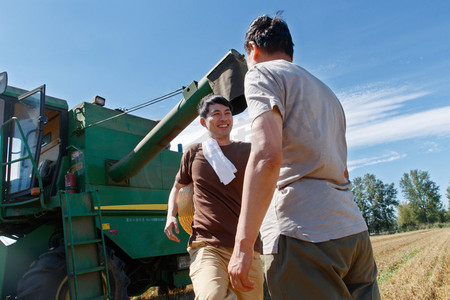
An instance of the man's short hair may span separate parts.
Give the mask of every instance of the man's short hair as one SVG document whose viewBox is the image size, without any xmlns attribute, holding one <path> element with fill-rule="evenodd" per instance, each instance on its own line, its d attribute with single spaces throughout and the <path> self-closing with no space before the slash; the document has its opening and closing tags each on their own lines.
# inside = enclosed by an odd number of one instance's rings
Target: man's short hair
<svg viewBox="0 0 450 300">
<path fill-rule="evenodd" d="M 267 15 L 261 15 L 253 20 L 246 34 L 244 44 L 244 48 L 247 53 L 250 52 L 249 42 L 252 41 L 261 49 L 269 54 L 280 52 L 284 52 L 293 58 L 293 44 L 291 35 L 287 24 L 281 18 L 279 11 L 272 19 Z"/>
<path fill-rule="evenodd" d="M 232 111 L 232 106 L 230 102 L 225 98 L 223 96 L 217 95 L 212 94 L 212 95 L 205 96 L 200 102 L 198 106 L 198 112 L 201 118 L 206 118 L 209 111 L 209 106 L 215 104 L 221 104 L 227 107 Z"/>
</svg>

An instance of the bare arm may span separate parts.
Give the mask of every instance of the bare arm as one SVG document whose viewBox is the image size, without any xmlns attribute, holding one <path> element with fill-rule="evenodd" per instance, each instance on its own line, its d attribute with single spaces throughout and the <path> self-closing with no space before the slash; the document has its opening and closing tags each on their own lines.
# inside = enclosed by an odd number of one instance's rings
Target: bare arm
<svg viewBox="0 0 450 300">
<path fill-rule="evenodd" d="M 180 242 L 179 238 L 173 233 L 173 229 L 175 229 L 176 234 L 179 234 L 179 230 L 178 223 L 176 216 L 178 212 L 178 206 L 176 200 L 178 196 L 180 189 L 185 186 L 175 181 L 170 193 L 168 201 L 168 206 L 167 219 L 164 231 L 168 238 L 173 241 Z"/>
<path fill-rule="evenodd" d="M 252 148 L 246 169 L 244 181 L 244 186 L 241 210 L 235 241 L 235 247 L 228 268 L 231 281 L 234 288 L 241 291 L 248 291 L 253 289 L 253 284 L 248 278 L 248 276 L 253 257 L 253 247 L 258 235 L 259 229 L 269 206 L 278 180 L 282 157 L 282 121 L 281 116 L 277 108 L 262 114 L 253 121 L 252 128 Z"/>
</svg>

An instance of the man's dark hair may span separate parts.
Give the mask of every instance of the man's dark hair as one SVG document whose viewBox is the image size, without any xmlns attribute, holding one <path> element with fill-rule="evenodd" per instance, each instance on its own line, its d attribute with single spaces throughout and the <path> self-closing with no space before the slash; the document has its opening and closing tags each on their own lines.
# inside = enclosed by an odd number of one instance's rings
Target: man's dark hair
<svg viewBox="0 0 450 300">
<path fill-rule="evenodd" d="M 261 49 L 269 54 L 272 54 L 278 52 L 283 52 L 287 54 L 293 59 L 293 44 L 291 35 L 287 24 L 281 18 L 279 11 L 272 19 L 267 15 L 260 16 L 253 20 L 246 34 L 244 45 L 244 49 L 248 54 L 250 50 L 248 42 L 253 41 Z"/>
<path fill-rule="evenodd" d="M 230 102 L 225 98 L 223 96 L 217 95 L 212 94 L 212 95 L 205 96 L 200 102 L 198 106 L 198 112 L 201 118 L 206 118 L 209 111 L 209 106 L 215 104 L 221 104 L 227 107 L 232 111 L 232 106 Z"/>
</svg>

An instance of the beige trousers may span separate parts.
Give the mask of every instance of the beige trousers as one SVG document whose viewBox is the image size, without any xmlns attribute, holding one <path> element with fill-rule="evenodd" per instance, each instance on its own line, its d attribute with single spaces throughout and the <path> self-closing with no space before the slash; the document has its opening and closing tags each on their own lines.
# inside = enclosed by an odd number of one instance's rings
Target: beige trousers
<svg viewBox="0 0 450 300">
<path fill-rule="evenodd" d="M 190 275 L 194 290 L 195 295 L 195 299 L 204 300 L 208 299 L 212 300 L 233 299 L 258 300 L 263 299 L 263 283 L 264 283 L 262 263 L 259 252 L 255 252 L 252 265 L 249 276 L 250 280 L 255 281 L 255 289 L 249 292 L 239 292 L 233 289 L 229 280 L 228 271 L 228 264 L 232 254 L 233 249 L 220 246 L 214 246 L 204 242 L 194 242 L 188 249 L 191 258 Z"/>
</svg>

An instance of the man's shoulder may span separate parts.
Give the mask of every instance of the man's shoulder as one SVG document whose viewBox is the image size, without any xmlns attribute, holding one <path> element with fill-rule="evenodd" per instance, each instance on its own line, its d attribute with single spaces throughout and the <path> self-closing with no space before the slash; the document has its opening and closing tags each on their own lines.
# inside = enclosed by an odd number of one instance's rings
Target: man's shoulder
<svg viewBox="0 0 450 300">
<path fill-rule="evenodd" d="M 196 155 L 201 149 L 201 143 L 196 143 L 189 145 L 183 152 L 183 156 L 186 157 L 191 157 Z"/>
<path fill-rule="evenodd" d="M 184 152 L 191 152 L 195 151 L 194 152 L 198 151 L 201 147 L 201 143 L 196 143 L 189 145 L 185 150 Z"/>
</svg>

